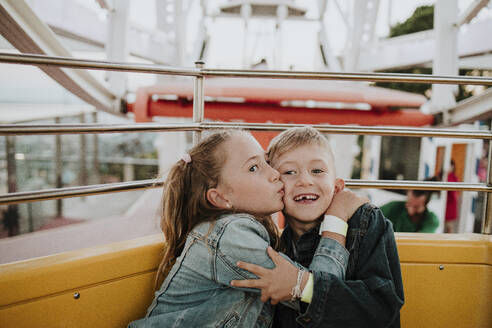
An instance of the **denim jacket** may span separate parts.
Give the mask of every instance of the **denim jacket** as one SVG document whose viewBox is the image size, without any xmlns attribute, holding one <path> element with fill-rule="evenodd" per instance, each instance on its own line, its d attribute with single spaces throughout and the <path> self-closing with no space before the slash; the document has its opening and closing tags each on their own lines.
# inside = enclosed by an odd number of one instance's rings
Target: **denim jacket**
<svg viewBox="0 0 492 328">
<path fill-rule="evenodd" d="M 309 305 L 304 305 L 301 311 L 295 311 L 281 304 L 276 307 L 274 327 L 290 328 L 295 327 L 400 327 L 400 309 L 404 303 L 403 286 L 397 249 L 391 222 L 385 218 L 380 209 L 370 204 L 365 204 L 358 209 L 348 222 L 349 226 L 346 242 L 346 247 L 350 252 L 349 261 L 345 280 L 330 273 L 329 269 L 317 267 L 313 270 L 314 280 L 313 298 Z M 305 233 L 295 245 L 290 239 L 291 229 L 287 227 L 282 235 L 281 240 L 287 248 L 286 253 L 294 260 L 306 265 L 316 259 L 315 250 L 320 239 L 318 233 L 319 227 Z"/>
<path fill-rule="evenodd" d="M 230 280 L 249 279 L 256 278 L 255 275 L 236 266 L 237 260 L 256 264 L 268 268 L 273 268 L 274 264 L 265 250 L 270 244 L 268 233 L 261 223 L 248 214 L 232 214 L 220 217 L 217 221 L 203 223 L 194 228 L 189 234 L 183 250 L 161 286 L 148 310 L 146 318 L 130 323 L 129 327 L 270 327 L 272 323 L 273 308 L 269 302 L 263 304 L 260 299 L 260 291 L 256 289 L 234 288 L 230 286 Z M 318 247 L 317 258 L 312 264 L 331 268 L 331 274 L 343 280 L 348 261 L 348 252 L 338 243 L 328 238 L 323 238 Z M 298 304 L 288 304 L 288 306 L 298 308 Z"/>
</svg>

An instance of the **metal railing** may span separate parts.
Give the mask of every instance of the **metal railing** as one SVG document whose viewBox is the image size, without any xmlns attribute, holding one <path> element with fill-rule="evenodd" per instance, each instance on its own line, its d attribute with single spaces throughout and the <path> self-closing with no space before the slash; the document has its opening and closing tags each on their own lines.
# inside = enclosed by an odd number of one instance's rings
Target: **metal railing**
<svg viewBox="0 0 492 328">
<path fill-rule="evenodd" d="M 194 131 L 194 142 L 200 139 L 201 131 L 220 128 L 239 128 L 256 131 L 278 131 L 301 125 L 291 124 L 212 123 L 204 122 L 204 77 L 233 77 L 291 79 L 342 80 L 381 82 L 404 82 L 411 83 L 492 85 L 492 78 L 478 77 L 437 76 L 408 74 L 370 73 L 295 72 L 287 71 L 259 71 L 212 69 L 203 68 L 203 63 L 197 63 L 195 68 L 178 68 L 154 65 L 120 63 L 34 55 L 0 53 L 0 62 L 31 65 L 49 65 L 62 67 L 101 70 L 114 70 L 132 72 L 187 76 L 194 76 L 193 124 L 138 124 L 132 125 L 110 124 L 68 124 L 46 125 L 0 125 L 0 135 L 70 134 L 138 132 L 163 131 Z M 354 188 L 397 189 L 453 190 L 464 191 L 478 191 L 487 192 L 482 233 L 492 234 L 492 142 L 490 142 L 487 184 L 454 183 L 444 182 L 346 180 L 346 186 Z M 28 192 L 20 192 L 0 195 L 0 205 L 81 196 L 159 187 L 163 186 L 163 180 L 145 180 L 131 182 L 53 189 Z M 462 131 L 439 129 L 333 126 L 329 125 L 312 125 L 322 132 L 337 134 L 349 134 L 395 136 L 432 137 L 475 139 L 492 139 L 492 133 L 488 131 Z"/>
<path fill-rule="evenodd" d="M 0 204 L 15 204 L 65 198 L 95 195 L 118 192 L 163 187 L 165 182 L 161 179 L 151 179 L 145 180 L 117 183 L 70 187 L 11 193 L 4 195 L 0 195 Z M 361 180 L 347 179 L 345 182 L 346 187 L 357 188 L 389 189 L 410 190 L 447 190 L 468 191 L 487 192 L 492 193 L 492 187 L 485 184 L 475 183 L 428 182 L 422 181 L 410 181 L 400 180 L 396 181 L 390 180 Z"/>
<path fill-rule="evenodd" d="M 492 85 L 492 78 L 485 77 L 455 76 L 440 76 L 420 74 L 386 73 L 355 73 L 333 72 L 285 71 L 261 70 L 249 70 L 215 69 L 201 68 L 198 63 L 196 68 L 179 67 L 145 64 L 111 62 L 90 60 L 84 60 L 71 58 L 26 54 L 16 54 L 0 53 L 0 62 L 17 64 L 36 65 L 46 65 L 70 68 L 76 68 L 96 70 L 112 70 L 139 73 L 148 73 L 197 77 L 221 77 L 244 78 L 292 79 L 338 80 L 378 82 L 395 82 L 439 84 Z"/>
<path fill-rule="evenodd" d="M 189 131 L 200 131 L 212 129 L 230 128 L 233 129 L 243 129 L 253 131 L 282 131 L 289 128 L 299 126 L 306 126 L 301 124 L 248 123 L 208 122 L 198 122 L 196 123 L 168 123 L 164 124 L 152 123 L 126 124 L 40 124 L 36 125 L 24 124 L 8 124 L 0 125 L 0 135 L 34 135 L 77 134 L 114 133 L 168 132 Z M 429 137 L 455 138 L 464 139 L 492 139 L 492 132 L 488 131 L 414 128 L 378 127 L 344 126 L 324 125 L 310 125 L 324 133 L 339 134 L 377 135 L 384 136 Z"/>
</svg>

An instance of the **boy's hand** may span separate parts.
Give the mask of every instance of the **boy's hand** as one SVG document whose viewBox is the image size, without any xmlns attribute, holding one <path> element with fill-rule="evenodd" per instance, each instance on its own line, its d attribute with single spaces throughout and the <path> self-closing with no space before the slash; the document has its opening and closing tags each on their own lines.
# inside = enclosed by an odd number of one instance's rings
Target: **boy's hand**
<svg viewBox="0 0 492 328">
<path fill-rule="evenodd" d="M 275 264 L 275 268 L 271 269 L 267 269 L 257 265 L 244 262 L 238 262 L 237 266 L 243 269 L 249 271 L 259 277 L 258 279 L 240 280 L 235 280 L 231 281 L 231 285 L 235 287 L 256 288 L 261 290 L 261 301 L 266 302 L 271 298 L 271 304 L 274 305 L 281 301 L 290 300 L 292 296 L 291 293 L 294 286 L 296 285 L 298 269 L 274 250 L 268 246 L 267 253 Z M 304 274 L 301 286 L 301 291 L 306 284 L 308 279 L 308 275 Z"/>
<path fill-rule="evenodd" d="M 357 195 L 351 191 L 343 189 L 345 190 L 338 191 L 335 195 L 330 205 L 325 214 L 328 215 L 333 215 L 338 217 L 346 222 L 350 219 L 357 209 L 364 204 L 369 202 L 369 199 L 365 197 L 361 197 Z"/>
</svg>

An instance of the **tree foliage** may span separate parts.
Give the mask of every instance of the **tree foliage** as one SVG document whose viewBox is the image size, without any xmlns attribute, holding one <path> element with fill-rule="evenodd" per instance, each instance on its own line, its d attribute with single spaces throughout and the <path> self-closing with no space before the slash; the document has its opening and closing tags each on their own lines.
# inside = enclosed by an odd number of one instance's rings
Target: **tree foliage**
<svg viewBox="0 0 492 328">
<path fill-rule="evenodd" d="M 398 23 L 390 28 L 390 33 L 389 37 L 394 37 L 426 30 L 433 29 L 434 13 L 434 4 L 429 6 L 421 6 L 415 9 L 411 17 L 410 17 L 402 23 Z"/>
<path fill-rule="evenodd" d="M 434 17 L 434 5 L 417 7 L 411 16 L 403 22 L 393 25 L 390 29 L 389 38 L 426 30 L 433 29 Z M 431 85 L 427 84 L 401 83 L 397 82 L 383 83 L 379 82 L 375 85 L 387 88 L 422 94 L 430 98 Z M 428 74 L 432 74 L 432 68 L 428 67 L 414 67 L 410 68 L 395 70 L 391 70 L 392 73 Z M 458 89 L 458 94 L 455 99 L 459 101 L 473 95 L 473 90 L 470 86 L 460 85 Z M 490 76 L 490 71 L 463 69 L 459 69 L 459 75 L 468 76 Z"/>
</svg>

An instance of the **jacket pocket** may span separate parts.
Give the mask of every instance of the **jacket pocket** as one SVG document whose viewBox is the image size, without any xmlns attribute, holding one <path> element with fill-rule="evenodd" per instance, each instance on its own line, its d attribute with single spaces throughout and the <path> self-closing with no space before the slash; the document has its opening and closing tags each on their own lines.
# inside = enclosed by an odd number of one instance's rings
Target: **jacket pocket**
<svg viewBox="0 0 492 328">
<path fill-rule="evenodd" d="M 236 327 L 239 320 L 239 314 L 234 311 L 232 311 L 223 321 L 216 326 L 217 328 L 221 327 L 222 328 L 227 328 Z"/>
</svg>

